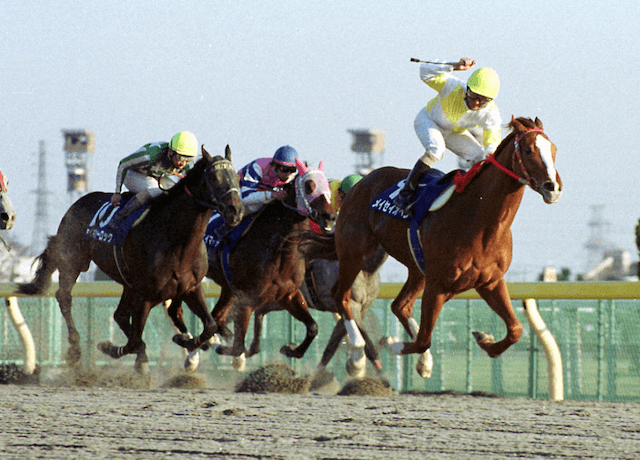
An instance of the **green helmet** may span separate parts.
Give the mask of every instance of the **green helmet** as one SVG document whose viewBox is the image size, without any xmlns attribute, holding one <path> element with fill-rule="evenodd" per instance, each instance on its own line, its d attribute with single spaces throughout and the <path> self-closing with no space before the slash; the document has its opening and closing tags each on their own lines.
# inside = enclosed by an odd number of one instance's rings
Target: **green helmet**
<svg viewBox="0 0 640 460">
<path fill-rule="evenodd" d="M 473 72 L 467 82 L 467 87 L 474 93 L 492 99 L 496 97 L 498 93 L 500 84 L 498 75 L 492 68 L 480 68 Z"/>
<path fill-rule="evenodd" d="M 364 177 L 359 174 L 353 174 L 345 177 L 342 181 L 340 186 L 340 190 L 344 192 L 345 194 L 348 193 L 351 188 Z"/>
<path fill-rule="evenodd" d="M 190 132 L 186 131 L 182 131 L 173 136 L 170 142 L 170 148 L 179 155 L 190 157 L 195 157 L 198 152 L 198 142 L 195 136 Z"/>
</svg>

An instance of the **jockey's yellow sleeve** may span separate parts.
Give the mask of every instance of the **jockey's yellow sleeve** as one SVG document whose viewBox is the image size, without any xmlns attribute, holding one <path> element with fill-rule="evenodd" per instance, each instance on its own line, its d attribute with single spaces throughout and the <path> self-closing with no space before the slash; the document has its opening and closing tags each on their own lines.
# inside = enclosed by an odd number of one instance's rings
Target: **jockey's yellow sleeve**
<svg viewBox="0 0 640 460">
<path fill-rule="evenodd" d="M 421 64 L 420 77 L 426 84 L 438 92 L 437 96 L 428 102 L 426 108 L 427 116 L 439 126 L 445 135 L 452 132 L 461 133 L 470 129 L 479 128 L 483 129 L 482 142 L 486 154 L 492 153 L 497 147 L 501 140 L 501 116 L 495 103 L 491 102 L 479 110 L 469 110 L 464 100 L 466 89 L 466 83 L 452 75 L 453 66 L 447 65 Z"/>
</svg>

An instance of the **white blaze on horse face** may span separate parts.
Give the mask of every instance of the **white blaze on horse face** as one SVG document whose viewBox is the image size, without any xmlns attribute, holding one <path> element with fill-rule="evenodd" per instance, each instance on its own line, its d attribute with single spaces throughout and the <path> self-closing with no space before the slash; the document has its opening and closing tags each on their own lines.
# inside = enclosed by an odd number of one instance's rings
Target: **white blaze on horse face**
<svg viewBox="0 0 640 460">
<path fill-rule="evenodd" d="M 557 190 L 559 187 L 556 181 L 557 174 L 555 168 L 551 148 L 551 142 L 543 136 L 539 135 L 536 138 L 536 145 L 540 152 L 541 157 L 544 164 L 546 168 L 548 177 L 554 185 L 554 190 Z"/>
</svg>

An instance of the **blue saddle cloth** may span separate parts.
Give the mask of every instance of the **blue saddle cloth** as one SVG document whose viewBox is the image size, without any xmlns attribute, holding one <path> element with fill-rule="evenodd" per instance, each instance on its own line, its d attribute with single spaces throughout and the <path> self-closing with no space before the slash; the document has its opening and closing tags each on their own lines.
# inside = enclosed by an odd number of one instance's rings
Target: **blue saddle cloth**
<svg viewBox="0 0 640 460">
<path fill-rule="evenodd" d="M 395 217 L 405 220 L 417 220 L 419 223 L 425 217 L 434 201 L 452 182 L 456 171 L 445 174 L 444 172 L 432 168 L 423 176 L 418 187 L 414 200 L 412 215 L 399 208 L 393 203 L 393 199 L 399 194 L 405 183 L 406 179 L 401 180 L 384 191 L 370 204 L 370 208 L 389 215 Z"/>
<path fill-rule="evenodd" d="M 217 250 L 221 249 L 225 246 L 234 247 L 240 238 L 256 216 L 258 214 L 254 214 L 244 217 L 240 224 L 227 233 L 221 234 L 225 221 L 223 216 L 215 212 L 210 219 L 205 234 L 204 240 L 207 247 L 211 247 Z"/>
<path fill-rule="evenodd" d="M 220 258 L 224 275 L 230 286 L 233 287 L 233 283 L 229 261 L 229 255 L 232 250 L 259 213 L 252 214 L 244 218 L 240 224 L 227 233 L 223 233 L 225 221 L 222 215 L 214 213 L 211 218 L 207 227 L 204 240 L 206 246 L 220 251 Z"/>
<path fill-rule="evenodd" d="M 119 204 L 115 206 L 109 201 L 103 204 L 98 210 L 93 217 L 85 231 L 85 238 L 91 239 L 116 246 L 122 246 L 130 230 L 142 215 L 148 209 L 148 204 L 143 205 L 135 211 L 124 220 L 115 232 L 109 226 L 110 221 L 118 212 L 122 210 L 128 201 L 122 199 Z"/>
</svg>

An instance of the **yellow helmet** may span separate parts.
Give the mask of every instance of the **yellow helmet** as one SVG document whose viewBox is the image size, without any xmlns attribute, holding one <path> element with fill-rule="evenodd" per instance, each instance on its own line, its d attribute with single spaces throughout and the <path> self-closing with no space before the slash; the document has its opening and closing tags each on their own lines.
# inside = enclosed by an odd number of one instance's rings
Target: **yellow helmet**
<svg viewBox="0 0 640 460">
<path fill-rule="evenodd" d="M 467 82 L 467 86 L 472 92 L 485 97 L 493 99 L 497 96 L 499 89 L 500 83 L 498 75 L 492 68 L 480 68 L 473 72 L 473 73 L 469 78 Z"/>
<path fill-rule="evenodd" d="M 182 131 L 173 136 L 170 142 L 170 148 L 179 155 L 190 157 L 195 157 L 198 152 L 198 142 L 195 136 L 190 132 L 186 131 Z"/>
</svg>

